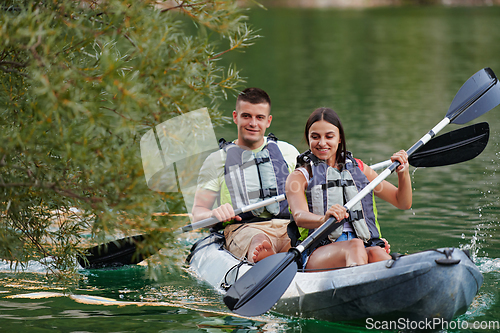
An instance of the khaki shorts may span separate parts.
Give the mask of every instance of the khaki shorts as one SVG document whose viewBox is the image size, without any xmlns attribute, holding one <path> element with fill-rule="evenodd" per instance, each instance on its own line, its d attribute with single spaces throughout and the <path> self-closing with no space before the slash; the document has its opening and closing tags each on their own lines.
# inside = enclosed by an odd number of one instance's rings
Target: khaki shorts
<svg viewBox="0 0 500 333">
<path fill-rule="evenodd" d="M 226 248 L 235 256 L 240 259 L 245 258 L 252 240 L 255 235 L 262 233 L 266 234 L 269 238 L 274 251 L 277 253 L 287 251 L 290 247 L 290 239 L 287 233 L 287 226 L 290 220 L 284 219 L 273 219 L 268 221 L 243 224 L 231 224 L 224 229 L 224 233 L 226 242 Z"/>
</svg>

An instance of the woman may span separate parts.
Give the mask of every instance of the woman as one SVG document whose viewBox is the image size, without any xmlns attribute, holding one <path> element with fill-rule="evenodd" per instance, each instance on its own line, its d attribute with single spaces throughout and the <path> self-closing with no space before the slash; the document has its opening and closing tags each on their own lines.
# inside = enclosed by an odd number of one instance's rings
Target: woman
<svg viewBox="0 0 500 333">
<path fill-rule="evenodd" d="M 304 250 L 302 263 L 305 269 L 322 269 L 360 265 L 381 260 L 390 259 L 390 255 L 380 245 L 384 245 L 384 240 L 379 239 L 380 235 L 373 206 L 373 194 L 400 209 L 410 209 L 412 202 L 412 193 L 407 154 L 402 149 L 391 157 L 392 162 L 398 161 L 402 164 L 396 169 L 398 177 L 398 188 L 385 180 L 348 212 L 343 205 L 377 176 L 376 172 L 360 160 L 354 159 L 346 149 L 344 131 L 338 115 L 330 108 L 319 108 L 313 112 L 306 123 L 305 136 L 310 150 L 299 156 L 297 169 L 287 177 L 286 188 L 287 199 L 294 220 L 298 227 L 302 229 L 300 233 L 303 239 L 331 217 L 335 217 L 338 221 L 345 220 L 344 224 L 331 233 L 318 247 Z"/>
</svg>

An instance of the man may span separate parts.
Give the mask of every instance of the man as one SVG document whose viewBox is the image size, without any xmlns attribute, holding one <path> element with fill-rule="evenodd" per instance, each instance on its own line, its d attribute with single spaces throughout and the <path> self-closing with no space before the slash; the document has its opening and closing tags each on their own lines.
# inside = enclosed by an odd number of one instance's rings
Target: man
<svg viewBox="0 0 500 333">
<path fill-rule="evenodd" d="M 289 213 L 286 201 L 274 204 L 258 210 L 235 216 L 233 207 L 240 208 L 245 205 L 284 193 L 284 187 L 288 174 L 294 170 L 298 152 L 296 148 L 286 142 L 278 141 L 272 134 L 265 138 L 265 132 L 272 122 L 271 107 L 271 100 L 266 92 L 258 88 L 247 88 L 240 93 L 236 102 L 236 108 L 233 112 L 233 121 L 237 125 L 238 137 L 233 143 L 226 143 L 221 139 L 220 150 L 211 154 L 205 161 L 200 171 L 192 214 L 195 222 L 213 216 L 223 223 L 227 249 L 240 259 L 247 257 L 248 261 L 255 262 L 275 253 L 287 251 L 290 247 L 290 240 L 287 234 L 287 225 L 289 221 Z M 217 208 L 213 208 L 217 199 Z"/>
</svg>

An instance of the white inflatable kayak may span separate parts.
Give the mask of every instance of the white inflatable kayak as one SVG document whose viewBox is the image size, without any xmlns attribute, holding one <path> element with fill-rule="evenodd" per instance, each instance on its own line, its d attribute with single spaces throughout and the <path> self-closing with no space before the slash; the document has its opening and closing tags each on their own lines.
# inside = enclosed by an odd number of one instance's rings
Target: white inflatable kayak
<svg viewBox="0 0 500 333">
<path fill-rule="evenodd" d="M 331 321 L 348 321 L 368 318 L 388 320 L 396 320 L 403 318 L 414 321 L 419 321 L 437 318 L 447 321 L 466 311 L 479 289 L 483 281 L 483 276 L 465 251 L 454 248 L 446 248 L 415 253 L 390 260 L 354 267 L 317 272 L 309 272 L 299 271 L 288 288 L 272 310 L 285 315 Z M 206 282 L 223 294 L 232 283 L 250 269 L 251 265 L 240 261 L 223 248 L 223 237 L 218 234 L 213 234 L 195 244 L 188 259 L 192 272 L 200 279 Z"/>
</svg>

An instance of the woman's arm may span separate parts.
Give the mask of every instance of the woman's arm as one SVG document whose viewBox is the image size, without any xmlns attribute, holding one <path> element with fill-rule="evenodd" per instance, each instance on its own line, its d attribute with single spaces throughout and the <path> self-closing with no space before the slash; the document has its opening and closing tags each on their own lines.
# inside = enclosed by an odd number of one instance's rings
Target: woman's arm
<svg viewBox="0 0 500 333">
<path fill-rule="evenodd" d="M 374 192 L 376 196 L 390 203 L 400 209 L 407 209 L 411 208 L 412 202 L 412 195 L 411 178 L 409 172 L 408 155 L 403 149 L 393 155 L 391 158 L 391 162 L 398 161 L 402 164 L 396 169 L 398 177 L 398 187 L 396 187 L 387 181 L 383 181 L 375 188 Z M 379 175 L 365 163 L 363 172 L 370 182 Z"/>
<path fill-rule="evenodd" d="M 305 192 L 307 185 L 307 181 L 303 173 L 297 170 L 296 170 L 288 176 L 286 184 L 286 195 L 289 207 L 290 207 L 292 215 L 297 226 L 309 229 L 315 229 L 322 225 L 329 217 L 334 216 L 338 221 L 348 217 L 345 207 L 339 205 L 335 205 L 329 208 L 329 209 L 325 215 L 319 215 L 309 212 L 308 204 L 306 199 Z"/>
</svg>

